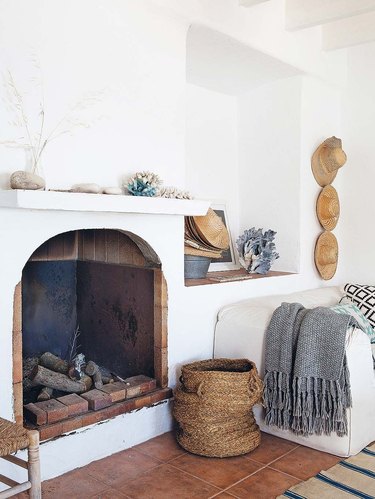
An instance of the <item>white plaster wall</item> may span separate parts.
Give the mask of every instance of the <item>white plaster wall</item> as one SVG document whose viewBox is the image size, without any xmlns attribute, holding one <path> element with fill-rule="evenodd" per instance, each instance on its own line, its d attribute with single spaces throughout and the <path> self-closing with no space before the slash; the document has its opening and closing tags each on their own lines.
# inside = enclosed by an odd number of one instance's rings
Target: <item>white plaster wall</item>
<svg viewBox="0 0 375 499">
<path fill-rule="evenodd" d="M 208 199 L 225 203 L 230 224 L 233 234 L 238 234 L 239 226 L 239 205 L 238 188 L 239 184 L 238 167 L 238 139 L 237 98 L 229 96 L 187 83 L 186 112 L 186 187 L 199 198 Z"/>
<path fill-rule="evenodd" d="M 373 285 L 375 280 L 374 252 L 375 242 L 375 236 L 373 228 L 375 211 L 374 207 L 375 163 L 374 133 L 375 111 L 374 91 L 375 85 L 375 43 L 349 48 L 348 53 L 348 86 L 344 101 L 343 114 L 343 135 L 345 139 L 343 147 L 348 157 L 346 165 L 342 168 L 343 190 L 342 217 L 345 222 L 344 230 L 342 237 L 344 243 L 342 256 L 345 267 L 344 281 Z"/>
<path fill-rule="evenodd" d="M 42 164 L 49 188 L 68 188 L 77 182 L 96 182 L 102 185 L 118 185 L 122 177 L 140 170 L 149 169 L 159 173 L 167 185 L 182 185 L 184 181 L 184 141 L 185 43 L 188 24 L 161 13 L 148 0 L 79 0 L 50 0 L 46 2 L 42 0 L 5 0 L 0 3 L 0 69 L 3 74 L 10 69 L 21 92 L 25 94 L 25 101 L 32 129 L 39 130 L 38 116 L 41 89 L 29 79 L 39 75 L 31 60 L 34 53 L 38 56 L 42 68 L 46 130 L 51 130 L 72 106 L 86 96 L 99 93 L 99 102 L 86 111 L 81 109 L 76 113 L 79 119 L 93 123 L 89 129 L 78 129 L 73 136 L 63 135 L 51 143 L 45 150 Z M 0 187 L 6 186 L 9 173 L 26 165 L 23 151 L 0 148 Z M 0 140 L 19 137 L 21 132 L 8 126 L 13 114 L 0 112 Z M 4 88 L 0 84 L 0 96 L 4 97 Z"/>
<path fill-rule="evenodd" d="M 44 0 L 2 0 L 1 5 L 0 28 L 0 70 L 11 69 L 22 91 L 38 93 L 28 79 L 35 74 L 29 55 L 34 51 L 39 57 L 43 72 L 46 118 L 46 129 L 51 129 L 71 105 L 88 93 L 106 90 L 101 102 L 87 114 L 92 118 L 104 117 L 89 129 L 77 131 L 74 136 L 64 135 L 46 148 L 43 160 L 43 167 L 49 188 L 67 188 L 79 181 L 93 181 L 103 185 L 117 185 L 122 177 L 140 169 L 152 169 L 161 174 L 167 184 L 182 185 L 184 180 L 184 123 L 185 41 L 188 25 L 194 22 L 211 27 L 306 71 L 337 81 L 345 76 L 345 55 L 341 53 L 322 54 L 320 50 L 320 32 L 318 27 L 289 34 L 284 28 L 284 1 L 273 0 L 249 9 L 238 6 L 237 0 L 136 0 L 83 0 L 79 1 Z M 0 187 L 7 186 L 9 173 L 26 165 L 23 151 L 2 149 L 0 159 Z M 5 113 L 0 113 L 1 140 L 14 137 L 7 125 L 9 116 Z"/>
<path fill-rule="evenodd" d="M 315 267 L 314 260 L 314 249 L 317 238 L 323 230 L 316 216 L 316 201 L 321 189 L 316 182 L 311 170 L 311 158 L 314 151 L 325 139 L 334 135 L 343 139 L 343 145 L 345 150 L 346 139 L 343 134 L 341 121 L 342 91 L 340 87 L 330 85 L 317 78 L 306 76 L 302 78 L 301 121 L 301 147 L 300 170 L 300 203 L 299 207 L 300 217 L 300 272 L 308 279 L 317 286 L 321 285 L 322 281 Z M 343 236 L 347 222 L 345 211 L 346 204 L 343 183 L 346 172 L 345 166 L 339 172 L 333 183 L 338 192 L 342 212 L 337 226 L 333 232 L 338 239 L 339 249 L 339 257 L 336 275 L 328 284 L 341 283 L 345 272 L 345 263 L 343 259 Z"/>
<path fill-rule="evenodd" d="M 166 401 L 155 407 L 147 408 L 117 417 L 117 418 L 77 430 L 58 439 L 41 443 L 40 452 L 42 480 L 46 480 L 62 474 L 76 468 L 84 466 L 93 461 L 134 446 L 157 435 L 162 434 L 172 429 L 171 408 L 171 401 Z M 0 464 L 1 473 L 20 483 L 27 480 L 26 471 L 2 460 Z M 16 454 L 21 458 L 26 459 L 26 452 L 22 451 Z M 88 449 L 96 449 L 88 455 Z M 0 484 L 0 490 L 7 488 Z"/>
<path fill-rule="evenodd" d="M 301 77 L 293 77 L 264 85 L 238 98 L 239 128 L 239 144 L 240 182 L 239 186 L 240 206 L 240 232 L 251 227 L 276 230 L 277 234 L 275 241 L 280 257 L 274 264 L 273 269 L 295 272 L 299 270 L 300 169 L 301 105 Z"/>
<path fill-rule="evenodd" d="M 64 188 L 78 181 L 95 181 L 103 185 L 117 184 L 121 175 L 146 168 L 158 172 L 168 184 L 184 185 L 185 180 L 197 189 L 199 174 L 191 162 L 185 170 L 185 90 L 186 35 L 190 22 L 205 24 L 321 77 L 337 80 L 345 75 L 344 54 L 321 55 L 319 31 L 314 29 L 295 34 L 285 33 L 283 26 L 283 2 L 273 0 L 248 10 L 239 8 L 237 0 L 72 0 L 32 0 L 2 0 L 0 4 L 0 69 L 11 68 L 23 87 L 29 88 L 30 46 L 36 47 L 44 72 L 46 111 L 51 125 L 84 92 L 109 87 L 99 109 L 106 117 L 91 128 L 56 140 L 46 152 L 43 165 L 49 187 Z M 310 155 L 321 139 L 336 132 L 338 118 L 334 93 L 292 78 L 256 92 L 260 100 L 244 97 L 244 115 L 237 123 L 252 127 L 253 135 L 246 129 L 239 137 L 240 154 L 247 153 L 240 171 L 234 170 L 240 184 L 251 183 L 261 156 L 268 156 L 270 196 L 277 199 L 284 177 L 291 207 L 290 224 L 277 229 L 285 244 L 287 233 L 296 240 L 297 226 L 301 233 L 301 274 L 292 276 L 187 288 L 183 284 L 183 217 L 86 213 L 45 212 L 1 209 L 0 218 L 0 322 L 1 340 L 0 363 L 0 416 L 12 418 L 11 365 L 11 340 L 13 292 L 25 263 L 35 248 L 55 234 L 73 229 L 103 227 L 130 230 L 145 238 L 161 258 L 169 292 L 169 349 L 170 385 L 174 386 L 182 363 L 212 356 L 215 318 L 220 306 L 250 297 L 290 292 L 322 285 L 313 269 L 311 258 L 317 225 L 313 217 L 316 189 L 309 168 Z M 170 428 L 169 404 L 117 418 L 109 422 L 42 445 L 42 474 L 45 479 L 157 435 Z M 222 176 L 226 158 L 235 157 L 235 138 L 233 101 L 194 89 L 202 106 L 202 115 L 193 117 L 201 127 L 215 101 L 221 105 L 215 112 L 219 120 L 229 118 L 229 124 L 217 123 L 214 130 L 217 137 L 227 134 L 219 149 L 224 156 L 220 158 L 205 150 L 210 160 L 202 174 L 207 175 L 217 161 Z M 20 151 L 2 149 L 0 153 L 0 187 L 6 186 L 9 173 L 24 166 L 24 156 Z M 0 116 L 1 141 L 10 130 L 4 112 Z M 253 224 L 252 217 L 259 209 L 243 213 L 242 228 Z M 83 446 L 88 450 L 84 459 L 70 460 Z M 273 120 L 271 142 L 279 146 L 271 150 L 267 119 Z M 264 145 L 255 152 L 247 143 L 255 140 Z M 247 205 L 249 189 L 241 188 L 241 199 Z M 220 194 L 225 190 L 222 182 L 215 184 Z M 235 206 L 235 192 L 230 186 L 230 196 Z M 258 112 L 259 128 L 251 115 Z M 273 226 L 274 217 L 264 221 Z M 319 124 L 326 119 L 324 132 Z M 100 439 L 101 445 L 91 445 Z"/>
<path fill-rule="evenodd" d="M 272 268 L 276 269 L 300 272 L 310 284 L 318 286 L 323 284 L 314 264 L 314 249 L 316 240 L 322 229 L 317 219 L 315 205 L 320 189 L 311 172 L 311 157 L 315 149 L 324 139 L 333 135 L 340 137 L 342 132 L 341 119 L 342 89 L 314 77 L 305 75 L 277 81 L 261 87 L 238 98 L 239 115 L 240 211 L 241 230 L 254 226 L 275 229 L 278 233 L 275 240 L 280 256 Z M 340 282 L 341 273 L 346 267 L 340 252 L 339 264 L 334 281 Z M 339 192 L 340 199 L 342 194 L 340 188 L 345 171 L 339 173 L 334 183 Z M 339 241 L 341 251 L 341 231 L 343 224 L 341 220 L 334 232 Z M 341 199 L 343 207 L 345 200 Z"/>
</svg>

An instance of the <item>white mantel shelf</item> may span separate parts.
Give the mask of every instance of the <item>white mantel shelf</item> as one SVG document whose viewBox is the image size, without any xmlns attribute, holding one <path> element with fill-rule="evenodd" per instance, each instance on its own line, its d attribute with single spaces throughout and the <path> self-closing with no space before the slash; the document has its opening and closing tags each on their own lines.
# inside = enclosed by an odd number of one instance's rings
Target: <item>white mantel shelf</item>
<svg viewBox="0 0 375 499">
<path fill-rule="evenodd" d="M 185 200 L 154 197 L 148 197 L 132 196 L 77 193 L 46 191 L 16 190 L 5 190 L 0 192 L 0 207 L 21 209 L 38 210 L 76 211 L 81 212 L 105 212 L 151 214 L 160 215 L 179 215 L 192 216 L 205 215 L 210 205 L 210 201 L 206 200 Z"/>
</svg>

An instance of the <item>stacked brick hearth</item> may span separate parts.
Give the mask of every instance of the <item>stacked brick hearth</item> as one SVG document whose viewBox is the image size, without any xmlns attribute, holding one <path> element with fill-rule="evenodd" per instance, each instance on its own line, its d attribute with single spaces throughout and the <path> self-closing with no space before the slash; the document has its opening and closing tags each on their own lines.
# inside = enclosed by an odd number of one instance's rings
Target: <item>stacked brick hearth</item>
<svg viewBox="0 0 375 499">
<path fill-rule="evenodd" d="M 94 389 L 80 395 L 71 394 L 46 401 L 31 403 L 24 406 L 24 415 L 27 427 L 38 429 L 42 440 L 52 438 L 61 434 L 111 418 L 140 408 L 154 404 L 171 396 L 169 388 L 157 389 L 156 380 L 141 375 L 126 379 L 124 382 L 117 382 L 104 386 L 101 390 Z"/>
</svg>

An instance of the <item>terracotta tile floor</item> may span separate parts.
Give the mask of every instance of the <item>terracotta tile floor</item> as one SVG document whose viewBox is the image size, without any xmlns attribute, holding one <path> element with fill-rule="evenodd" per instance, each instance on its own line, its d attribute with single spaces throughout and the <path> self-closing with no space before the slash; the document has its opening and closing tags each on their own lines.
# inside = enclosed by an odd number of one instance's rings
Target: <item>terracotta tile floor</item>
<svg viewBox="0 0 375 499">
<path fill-rule="evenodd" d="M 167 433 L 144 443 L 63 475 L 43 483 L 43 499 L 166 499 L 201 499 L 216 498 L 224 499 L 243 498 L 270 499 L 275 497 L 291 486 L 314 475 L 322 469 L 326 469 L 337 463 L 341 458 L 311 449 L 263 433 L 260 447 L 245 456 L 221 459 L 199 457 L 188 453 L 178 446 L 172 433 Z M 19 494 L 19 499 L 27 497 Z"/>
</svg>

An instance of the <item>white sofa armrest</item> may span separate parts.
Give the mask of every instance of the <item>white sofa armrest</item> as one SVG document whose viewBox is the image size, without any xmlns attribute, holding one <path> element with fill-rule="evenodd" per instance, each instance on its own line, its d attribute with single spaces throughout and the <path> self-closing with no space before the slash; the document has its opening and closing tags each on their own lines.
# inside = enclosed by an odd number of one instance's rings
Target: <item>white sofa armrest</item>
<svg viewBox="0 0 375 499">
<path fill-rule="evenodd" d="M 234 307 L 225 309 L 225 312 L 220 315 L 215 327 L 214 348 L 214 357 L 245 358 L 252 360 L 256 365 L 260 376 L 264 377 L 264 363 L 265 331 L 274 310 L 270 307 L 252 306 L 238 308 Z"/>
</svg>

